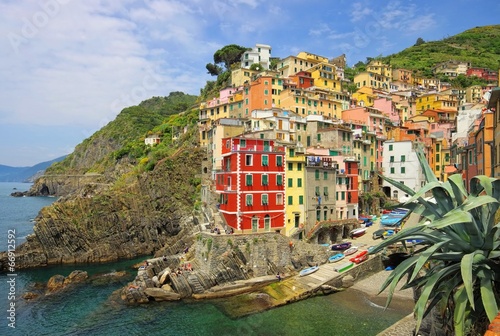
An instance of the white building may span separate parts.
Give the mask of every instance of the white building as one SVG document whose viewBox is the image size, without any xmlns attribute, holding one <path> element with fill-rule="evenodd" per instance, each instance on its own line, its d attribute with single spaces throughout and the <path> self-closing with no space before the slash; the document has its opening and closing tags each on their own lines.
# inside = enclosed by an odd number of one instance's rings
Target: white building
<svg viewBox="0 0 500 336">
<path fill-rule="evenodd" d="M 252 64 L 258 64 L 262 65 L 265 70 L 269 70 L 270 66 L 271 50 L 271 46 L 262 44 L 256 44 L 256 46 L 251 50 L 244 52 L 241 58 L 241 68 L 249 69 Z"/>
<path fill-rule="evenodd" d="M 410 141 L 400 141 L 386 140 L 383 145 L 383 158 L 382 167 L 384 176 L 388 177 L 407 186 L 412 190 L 417 191 L 425 184 L 425 179 L 415 150 L 417 145 Z M 382 186 L 384 193 L 390 198 L 398 200 L 400 202 L 407 200 L 409 195 L 403 191 L 384 180 Z"/>
<path fill-rule="evenodd" d="M 145 144 L 151 146 L 158 144 L 161 142 L 161 138 L 157 135 L 150 135 L 145 138 Z"/>
</svg>

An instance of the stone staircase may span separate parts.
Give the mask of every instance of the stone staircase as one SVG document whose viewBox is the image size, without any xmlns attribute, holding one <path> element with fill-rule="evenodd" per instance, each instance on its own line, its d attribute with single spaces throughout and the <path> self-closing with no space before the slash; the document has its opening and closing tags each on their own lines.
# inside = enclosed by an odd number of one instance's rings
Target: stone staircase
<svg viewBox="0 0 500 336">
<path fill-rule="evenodd" d="M 195 275 L 189 275 L 187 278 L 187 280 L 190 286 L 193 291 L 193 293 L 198 294 L 203 293 L 205 290 L 203 286 L 201 284 L 198 279 Z"/>
</svg>

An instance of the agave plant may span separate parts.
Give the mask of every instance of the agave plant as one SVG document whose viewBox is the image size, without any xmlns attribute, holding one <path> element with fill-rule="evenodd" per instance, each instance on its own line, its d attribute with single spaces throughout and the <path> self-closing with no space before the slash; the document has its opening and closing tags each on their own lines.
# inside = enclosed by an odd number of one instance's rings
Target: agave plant
<svg viewBox="0 0 500 336">
<path fill-rule="evenodd" d="M 500 288 L 500 223 L 495 223 L 495 215 L 499 207 L 500 191 L 500 180 L 484 176 L 476 176 L 470 182 L 470 193 L 468 193 L 459 174 L 451 175 L 445 183 L 438 181 L 428 164 L 422 150 L 418 150 L 417 155 L 427 182 L 417 193 L 403 184 L 381 175 L 382 178 L 412 197 L 400 206 L 420 215 L 420 221 L 416 226 L 404 229 L 375 247 L 370 253 L 375 253 L 395 243 L 400 243 L 406 247 L 407 240 L 421 240 L 421 247 L 394 269 L 382 286 L 380 293 L 389 287 L 387 307 L 390 303 L 394 292 L 399 282 L 403 282 L 402 289 L 411 288 L 420 293 L 414 309 L 417 322 L 416 331 L 420 329 L 424 317 L 431 311 L 437 311 L 443 319 L 452 321 L 452 333 L 460 336 L 469 333 L 481 319 L 492 321 L 498 313 Z M 431 193 L 433 198 L 423 198 Z"/>
</svg>

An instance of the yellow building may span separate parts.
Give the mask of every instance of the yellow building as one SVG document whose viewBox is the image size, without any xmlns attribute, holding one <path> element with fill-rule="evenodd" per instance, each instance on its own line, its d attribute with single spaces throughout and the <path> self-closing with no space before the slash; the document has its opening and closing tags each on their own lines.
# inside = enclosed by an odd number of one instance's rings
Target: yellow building
<svg viewBox="0 0 500 336">
<path fill-rule="evenodd" d="M 341 82 L 339 78 L 337 78 L 337 72 L 335 64 L 325 63 L 321 63 L 308 70 L 311 74 L 311 76 L 314 80 L 314 85 L 319 88 L 325 88 L 330 90 L 341 91 Z"/>
<path fill-rule="evenodd" d="M 416 113 L 420 114 L 425 111 L 430 109 L 437 110 L 452 110 L 457 111 L 458 103 L 457 96 L 452 94 L 429 93 L 421 96 L 416 99 Z"/>
<path fill-rule="evenodd" d="M 376 89 L 389 90 L 390 85 L 392 78 L 392 69 L 390 65 L 383 64 L 380 60 L 374 60 L 369 63 L 365 72 L 360 73 L 354 77 L 354 84 L 359 88 L 366 86 Z"/>
<path fill-rule="evenodd" d="M 278 99 L 280 108 L 292 111 L 298 115 L 304 117 L 308 115 L 322 115 L 327 117 L 340 119 L 342 110 L 348 106 L 349 102 L 349 97 L 345 94 L 315 87 L 302 89 L 294 87 L 284 89 L 281 91 Z"/>
<path fill-rule="evenodd" d="M 256 70 L 252 70 L 244 68 L 240 68 L 232 71 L 231 72 L 231 85 L 234 87 L 238 87 L 244 85 L 246 81 L 247 82 L 251 81 L 253 77 L 259 73 L 260 72 Z"/>
<path fill-rule="evenodd" d="M 466 87 L 465 94 L 465 102 L 470 103 L 478 103 L 481 101 L 482 97 L 482 87 L 479 85 L 474 85 L 467 88 Z"/>
<path fill-rule="evenodd" d="M 277 66 L 277 70 L 282 78 L 286 78 L 295 74 L 302 71 L 307 71 L 314 66 L 320 63 L 328 63 L 328 58 L 305 52 L 301 52 L 296 56 L 289 56 L 283 59 L 279 62 Z"/>
<path fill-rule="evenodd" d="M 358 90 L 354 93 L 352 95 L 352 99 L 357 101 L 357 105 L 361 106 L 372 107 L 373 107 L 374 101 L 374 100 L 378 98 L 378 97 L 373 91 L 372 87 L 364 86 Z"/>
<path fill-rule="evenodd" d="M 285 200 L 287 201 L 285 209 L 285 235 L 301 239 L 303 234 L 303 230 L 306 220 L 305 216 L 307 207 L 306 188 L 305 168 L 306 164 L 306 159 L 304 147 L 289 146 L 286 151 L 285 162 L 286 171 L 285 172 Z"/>
</svg>

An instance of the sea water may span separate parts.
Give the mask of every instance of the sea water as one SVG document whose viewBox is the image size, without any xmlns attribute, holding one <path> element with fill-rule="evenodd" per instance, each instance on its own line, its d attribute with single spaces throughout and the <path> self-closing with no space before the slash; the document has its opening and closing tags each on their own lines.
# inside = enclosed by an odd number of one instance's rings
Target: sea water
<svg viewBox="0 0 500 336">
<path fill-rule="evenodd" d="M 224 300 L 163 302 L 131 306 L 124 305 L 115 293 L 132 280 L 137 272 L 131 266 L 141 260 L 129 260 L 109 264 L 56 266 L 0 274 L 0 335 L 153 335 L 239 335 L 321 335 L 364 336 L 375 335 L 411 312 L 409 305 L 386 309 L 374 303 L 364 294 L 353 289 L 327 296 L 313 298 L 238 319 L 233 319 L 225 315 L 220 307 Z M 35 218 L 41 208 L 50 204 L 56 199 L 44 197 L 29 197 L 15 198 L 8 195 L 16 189 L 22 191 L 29 189 L 30 184 L 14 183 L 0 183 L 0 242 L 1 250 L 8 248 L 8 230 L 15 230 L 16 245 L 21 244 L 32 231 Z M 89 282 L 58 293 L 28 301 L 22 298 L 22 294 L 35 288 L 36 284 L 43 283 L 56 274 L 67 276 L 76 268 L 89 272 Z M 112 278 L 102 275 L 116 271 L 126 271 L 125 277 Z"/>
</svg>

